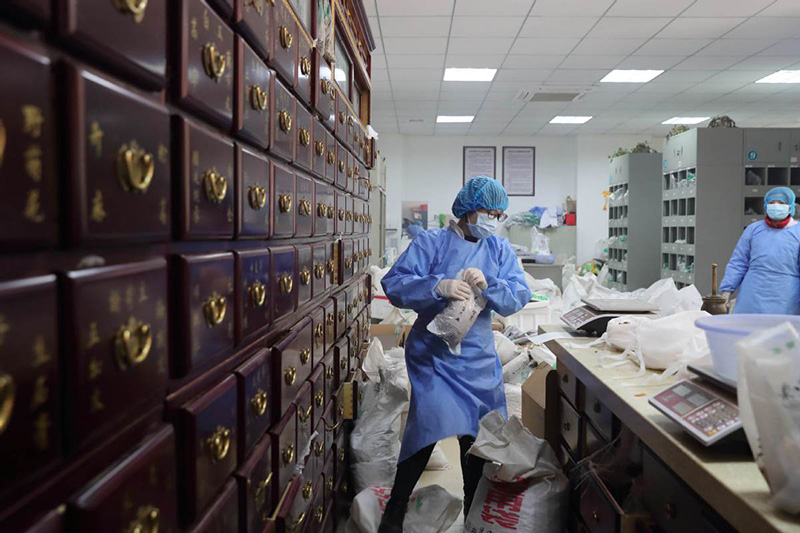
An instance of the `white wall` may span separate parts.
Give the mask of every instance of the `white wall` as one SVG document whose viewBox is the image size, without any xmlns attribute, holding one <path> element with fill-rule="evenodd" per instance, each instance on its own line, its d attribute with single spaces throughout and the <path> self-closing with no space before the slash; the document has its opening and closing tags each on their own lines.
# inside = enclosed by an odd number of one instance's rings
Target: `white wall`
<svg viewBox="0 0 800 533">
<path fill-rule="evenodd" d="M 578 201 L 577 255 L 580 262 L 591 259 L 596 241 L 607 235 L 607 212 L 602 211 L 603 201 L 602 192 L 608 188 L 608 156 L 620 146 L 631 147 L 641 140 L 649 140 L 652 146 L 660 146 L 653 139 L 631 136 L 527 137 L 476 137 L 380 135 L 379 148 L 387 163 L 387 227 L 401 228 L 401 205 L 403 201 L 428 201 L 430 215 L 449 213 L 454 197 L 462 185 L 462 155 L 464 146 L 497 146 L 497 178 L 502 176 L 502 146 L 536 146 L 536 185 L 535 196 L 511 197 L 508 213 L 524 212 L 535 206 L 561 206 L 569 194 Z"/>
</svg>

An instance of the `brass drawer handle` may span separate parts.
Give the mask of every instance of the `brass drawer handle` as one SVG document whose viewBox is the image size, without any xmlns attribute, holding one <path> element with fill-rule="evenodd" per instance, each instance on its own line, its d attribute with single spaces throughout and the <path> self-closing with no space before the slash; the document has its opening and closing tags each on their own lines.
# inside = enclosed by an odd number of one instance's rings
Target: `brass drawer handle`
<svg viewBox="0 0 800 533">
<path fill-rule="evenodd" d="M 336 160 L 335 153 L 332 151 L 328 151 L 327 154 L 327 163 L 330 165 L 334 165 Z"/>
<path fill-rule="evenodd" d="M 302 491 L 302 495 L 303 499 L 308 500 L 313 496 L 313 486 L 311 481 L 308 481 L 303 487 Z"/>
<path fill-rule="evenodd" d="M 363 149 L 365 146 L 365 142 L 363 138 L 359 138 L 361 139 L 358 139 L 358 143 L 360 148 Z"/>
<path fill-rule="evenodd" d="M 347 306 L 347 310 L 348 314 L 352 314 L 353 313 L 354 305 L 353 303 L 349 303 Z"/>
<path fill-rule="evenodd" d="M 326 95 L 330 93 L 331 89 L 331 85 L 330 81 L 324 78 L 320 80 L 320 88 L 322 93 Z"/>
<path fill-rule="evenodd" d="M 351 211 L 346 211 L 345 216 L 346 214 L 346 220 L 348 221 L 352 221 L 353 219 L 353 212 Z"/>
<path fill-rule="evenodd" d="M 338 450 L 338 454 L 337 454 L 339 462 L 344 462 L 345 458 L 345 452 L 344 448 L 342 448 Z"/>
<path fill-rule="evenodd" d="M 288 27 L 281 25 L 279 29 L 279 38 L 281 46 L 286 50 L 292 47 L 293 41 L 293 36 Z"/>
<path fill-rule="evenodd" d="M 325 149 L 324 143 L 321 141 L 316 141 L 315 144 L 315 152 L 318 157 L 319 157 L 323 156 Z"/>
<path fill-rule="evenodd" d="M 345 219 L 345 210 L 340 208 L 338 211 L 338 218 L 340 221 L 344 221 Z"/>
<path fill-rule="evenodd" d="M 319 202 L 317 206 L 317 216 L 323 218 L 327 217 L 327 205 L 322 202 Z"/>
<path fill-rule="evenodd" d="M 287 386 L 292 386 L 296 383 L 297 372 L 296 368 L 289 366 L 284 372 L 284 380 Z"/>
<path fill-rule="evenodd" d="M 594 523 L 599 523 L 600 519 L 600 516 L 597 510 L 593 510 L 591 515 Z"/>
<path fill-rule="evenodd" d="M 300 128 L 299 131 L 299 139 L 298 139 L 301 146 L 305 147 L 309 146 L 310 142 L 310 134 L 308 130 L 304 128 Z"/>
<path fill-rule="evenodd" d="M 256 393 L 251 400 L 251 403 L 257 416 L 263 416 L 266 412 L 268 404 L 268 398 L 267 393 L 263 390 L 259 388 Z"/>
<path fill-rule="evenodd" d="M 0 374 L 0 436 L 6 430 L 10 422 L 14 406 L 16 390 L 14 381 L 12 376 L 8 374 Z"/>
<path fill-rule="evenodd" d="M 326 372 L 325 374 L 326 380 L 330 381 L 334 379 L 334 370 L 333 366 L 329 366 L 326 368 Z"/>
<path fill-rule="evenodd" d="M 363 389 L 360 389 L 358 393 L 358 399 L 359 401 L 363 401 L 364 396 L 364 392 Z"/>
<path fill-rule="evenodd" d="M 317 506 L 314 516 L 315 521 L 319 524 L 323 524 L 322 523 L 324 519 L 324 508 L 321 506 Z"/>
<path fill-rule="evenodd" d="M 347 493 L 349 490 L 349 486 L 346 480 L 342 484 L 341 488 L 343 493 Z"/>
<path fill-rule="evenodd" d="M 343 322 L 345 319 L 346 315 L 344 310 L 340 310 L 338 313 L 338 318 L 339 322 Z"/>
<path fill-rule="evenodd" d="M 345 266 L 346 268 L 350 268 L 352 267 L 353 259 L 352 257 L 346 257 L 344 261 L 345 261 Z"/>
<path fill-rule="evenodd" d="M 326 489 L 330 492 L 334 491 L 334 481 L 332 477 L 328 477 L 328 479 L 326 481 Z"/>
<path fill-rule="evenodd" d="M 278 205 L 280 213 L 288 213 L 291 211 L 293 200 L 291 195 L 286 194 L 282 194 L 278 196 Z"/>
<path fill-rule="evenodd" d="M 354 134 L 354 141 L 357 143 L 359 143 L 361 139 L 360 135 L 358 131 L 357 130 Z M 363 146 L 363 143 L 362 144 Z"/>
<path fill-rule="evenodd" d="M 218 82 L 223 76 L 227 66 L 227 59 L 224 53 L 218 52 L 215 45 L 212 43 L 207 43 L 203 48 L 203 63 L 206 74 L 212 79 Z"/>
<path fill-rule="evenodd" d="M 305 410 L 300 406 L 298 406 L 297 411 L 298 417 L 301 423 L 307 422 L 311 416 L 312 412 L 312 406 L 310 406 Z"/>
<path fill-rule="evenodd" d="M 314 335 L 316 342 L 316 344 L 321 345 L 324 335 L 324 328 L 322 323 L 320 323 L 315 326 L 315 330 Z"/>
<path fill-rule="evenodd" d="M 311 62 L 309 58 L 305 56 L 301 56 L 299 60 L 301 74 L 305 76 L 309 76 L 311 72 Z"/>
<path fill-rule="evenodd" d="M 563 374 L 561 380 L 562 378 L 562 383 L 566 384 L 569 383 L 569 375 L 567 374 Z"/>
<path fill-rule="evenodd" d="M 292 275 L 288 274 L 284 274 L 279 277 L 279 288 L 282 294 L 288 294 L 292 292 L 293 286 L 293 279 Z"/>
<path fill-rule="evenodd" d="M 348 178 L 353 178 L 354 174 L 353 168 L 351 167 L 347 167 L 347 174 Z"/>
<path fill-rule="evenodd" d="M 312 212 L 312 207 L 311 202 L 307 199 L 304 198 L 299 201 L 298 206 L 298 211 L 299 215 L 304 216 L 311 216 Z"/>
<path fill-rule="evenodd" d="M 354 120 L 352 116 L 348 116 L 347 119 L 348 126 L 351 128 L 354 126 Z"/>
<path fill-rule="evenodd" d="M 319 263 L 314 266 L 314 274 L 316 279 L 323 279 L 325 272 L 325 268 L 324 264 L 320 263 Z"/>
<path fill-rule="evenodd" d="M 145 193 L 148 189 L 154 176 L 155 164 L 153 156 L 142 149 L 133 141 L 129 144 L 123 144 L 120 149 L 118 155 L 117 164 L 118 178 L 123 188 L 127 192 L 132 192 Z"/>
<path fill-rule="evenodd" d="M 291 444 L 282 451 L 282 456 L 283 463 L 286 467 L 293 462 L 295 453 L 295 448 L 293 444 Z"/>
<path fill-rule="evenodd" d="M 335 215 L 335 209 L 333 205 L 328 205 L 327 214 L 327 218 L 329 219 L 333 219 Z"/>
<path fill-rule="evenodd" d="M 302 525 L 306 518 L 306 512 L 303 512 L 299 517 L 290 524 L 289 531 L 293 532 L 297 531 L 300 526 Z"/>
<path fill-rule="evenodd" d="M 339 163 L 338 167 L 340 172 L 344 172 L 346 168 L 346 164 L 344 160 L 340 160 Z"/>
<path fill-rule="evenodd" d="M 251 208 L 257 211 L 262 209 L 266 205 L 267 199 L 267 192 L 266 188 L 257 185 L 253 185 L 248 188 L 248 202 Z"/>
<path fill-rule="evenodd" d="M 129 524 L 127 529 L 124 530 L 125 533 L 158 533 L 160 525 L 160 509 L 151 505 L 139 507 L 136 512 L 136 518 Z"/>
<path fill-rule="evenodd" d="M 300 272 L 299 275 L 300 281 L 302 286 L 308 286 L 310 283 L 311 278 L 311 274 L 308 268 L 304 267 Z"/>
<path fill-rule="evenodd" d="M 213 170 L 207 170 L 203 176 L 203 180 L 206 199 L 213 203 L 221 203 L 226 197 L 228 185 L 226 178 Z"/>
<path fill-rule="evenodd" d="M 151 326 L 131 316 L 127 323 L 122 325 L 117 331 L 114 341 L 116 361 L 120 369 L 124 370 L 132 367 L 145 361 L 151 351 L 153 338 Z"/>
<path fill-rule="evenodd" d="M 271 471 L 266 478 L 258 483 L 256 489 L 254 496 L 255 502 L 258 509 L 262 508 L 266 502 L 267 498 L 267 487 L 270 485 L 273 475 Z"/>
<path fill-rule="evenodd" d="M 144 15 L 149 0 L 112 0 L 112 2 L 117 9 L 123 13 L 133 15 L 136 17 L 137 22 L 141 21 Z"/>
<path fill-rule="evenodd" d="M 305 348 L 301 350 L 299 354 L 301 362 L 304 366 L 306 363 L 307 365 L 310 360 L 311 354 L 311 349 L 309 348 Z"/>
<path fill-rule="evenodd" d="M 338 117 L 340 124 L 345 124 L 345 122 L 346 116 L 344 112 L 339 112 Z"/>
<path fill-rule="evenodd" d="M 292 116 L 285 110 L 281 110 L 278 115 L 280 129 L 285 133 L 289 133 L 292 128 Z"/>
<path fill-rule="evenodd" d="M 314 396 L 314 402 L 317 407 L 322 407 L 324 402 L 324 395 L 322 391 L 318 391 Z"/>
<path fill-rule="evenodd" d="M 324 451 L 324 445 L 322 442 L 318 441 L 314 444 L 314 453 L 316 457 L 320 457 L 323 455 Z"/>
<path fill-rule="evenodd" d="M 326 431 L 330 432 L 334 432 L 340 426 L 341 422 L 337 422 L 337 423 L 333 425 L 329 425 L 326 423 L 324 423 Z"/>
<path fill-rule="evenodd" d="M 269 102 L 268 93 L 259 86 L 258 85 L 254 85 L 250 87 L 250 99 L 251 107 L 255 110 L 260 112 L 266 110 L 268 107 Z"/>
<path fill-rule="evenodd" d="M 206 440 L 206 443 L 212 455 L 212 461 L 215 462 L 222 461 L 227 455 L 229 453 L 231 441 L 231 430 L 222 426 L 218 426 L 216 430 L 211 437 Z"/>
<path fill-rule="evenodd" d="M 207 323 L 211 327 L 218 325 L 224 320 L 226 313 L 227 302 L 225 297 L 220 296 L 215 293 L 204 303 L 204 312 Z"/>
<path fill-rule="evenodd" d="M 343 370 L 347 370 L 348 363 L 348 359 L 346 357 L 342 357 L 340 360 L 340 369 Z"/>
</svg>

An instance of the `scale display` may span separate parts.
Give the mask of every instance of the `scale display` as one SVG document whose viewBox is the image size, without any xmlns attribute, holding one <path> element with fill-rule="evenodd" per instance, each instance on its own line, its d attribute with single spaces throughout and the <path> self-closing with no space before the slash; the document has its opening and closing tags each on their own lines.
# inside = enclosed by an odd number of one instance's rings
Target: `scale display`
<svg viewBox="0 0 800 533">
<path fill-rule="evenodd" d="M 601 300 L 583 299 L 585 305 L 572 310 L 562 315 L 561 320 L 571 328 L 575 330 L 580 330 L 599 335 L 605 333 L 609 321 L 620 316 L 629 315 L 656 317 L 653 312 L 659 308 L 641 300 L 627 299 Z"/>
</svg>

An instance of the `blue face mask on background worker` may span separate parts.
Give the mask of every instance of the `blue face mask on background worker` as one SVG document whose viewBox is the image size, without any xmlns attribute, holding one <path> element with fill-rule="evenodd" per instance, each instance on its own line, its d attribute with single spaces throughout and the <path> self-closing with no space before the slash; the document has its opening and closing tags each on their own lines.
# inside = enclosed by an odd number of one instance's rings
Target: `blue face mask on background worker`
<svg viewBox="0 0 800 533">
<path fill-rule="evenodd" d="M 739 289 L 734 313 L 781 314 L 800 315 L 800 227 L 794 219 L 796 197 L 793 191 L 786 187 L 779 187 L 769 191 L 765 197 L 764 204 L 766 215 L 765 220 L 750 224 L 743 233 L 726 268 L 720 291 L 728 295 Z"/>
</svg>

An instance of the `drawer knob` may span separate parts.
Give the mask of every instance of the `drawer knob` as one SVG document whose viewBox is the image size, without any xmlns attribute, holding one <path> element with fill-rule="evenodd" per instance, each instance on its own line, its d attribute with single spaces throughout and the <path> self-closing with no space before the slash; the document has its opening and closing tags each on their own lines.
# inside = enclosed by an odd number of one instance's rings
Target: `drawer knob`
<svg viewBox="0 0 800 533">
<path fill-rule="evenodd" d="M 351 128 L 354 126 L 354 120 L 352 116 L 349 116 L 347 119 L 348 126 Z"/>
<path fill-rule="evenodd" d="M 118 174 L 118 178 L 123 188 L 127 192 L 134 192 L 145 193 L 148 189 L 154 176 L 155 164 L 153 155 L 138 147 L 134 140 L 129 144 L 123 144 L 119 151 L 117 163 Z"/>
<path fill-rule="evenodd" d="M 121 12 L 128 15 L 133 15 L 136 22 L 142 22 L 148 2 L 148 0 L 112 0 L 112 2 L 117 9 Z"/>
<path fill-rule="evenodd" d="M 345 124 L 345 122 L 346 116 L 344 112 L 339 112 L 338 117 L 340 124 Z"/>
<path fill-rule="evenodd" d="M 305 500 L 310 500 L 313 495 L 313 486 L 311 481 L 308 481 L 303 487 L 302 491 L 302 495 Z"/>
<path fill-rule="evenodd" d="M 347 174 L 348 178 L 353 178 L 354 174 L 353 168 L 351 167 L 347 167 Z"/>
<path fill-rule="evenodd" d="M 249 295 L 252 306 L 257 308 L 263 306 L 266 300 L 266 288 L 265 284 L 257 280 L 248 288 Z"/>
<path fill-rule="evenodd" d="M 267 193 L 266 188 L 255 185 L 249 187 L 248 192 L 248 201 L 251 208 L 257 211 L 262 209 L 266 205 L 267 199 Z"/>
<path fill-rule="evenodd" d="M 345 458 L 345 452 L 344 448 L 340 448 L 338 451 L 338 459 L 340 462 L 344 462 Z"/>
<path fill-rule="evenodd" d="M 278 115 L 280 129 L 285 133 L 290 133 L 292 126 L 292 116 L 285 110 L 281 110 Z"/>
<path fill-rule="evenodd" d="M 214 43 L 208 43 L 203 48 L 203 63 L 206 74 L 212 79 L 218 82 L 223 76 L 227 66 L 227 59 L 224 53 L 218 52 Z"/>
<path fill-rule="evenodd" d="M 287 386 L 292 386 L 296 383 L 297 372 L 296 368 L 289 366 L 284 372 L 284 380 Z"/>
<path fill-rule="evenodd" d="M 317 206 L 317 216 L 323 218 L 327 217 L 327 205 L 322 202 L 319 202 Z"/>
<path fill-rule="evenodd" d="M 216 462 L 221 461 L 228 455 L 230 449 L 231 439 L 231 430 L 222 426 L 218 426 L 216 430 L 211 437 L 207 439 L 206 443 L 212 455 L 212 461 Z"/>
<path fill-rule="evenodd" d="M 300 406 L 298 406 L 297 411 L 298 417 L 301 423 L 306 423 L 310 419 L 312 412 L 312 406 L 310 406 L 305 410 Z"/>
<path fill-rule="evenodd" d="M 565 384 L 569 383 L 569 376 L 568 374 L 564 374 L 561 379 L 563 384 L 564 382 Z"/>
<path fill-rule="evenodd" d="M 663 507 L 664 513 L 664 514 L 667 518 L 671 520 L 675 518 L 676 514 L 675 505 L 670 502 L 665 502 Z"/>
<path fill-rule="evenodd" d="M 312 68 L 311 62 L 309 58 L 305 56 L 301 56 L 299 60 L 300 67 L 300 71 L 303 76 L 309 76 L 311 72 L 311 66 Z"/>
<path fill-rule="evenodd" d="M 271 482 L 273 475 L 271 471 L 265 479 L 257 484 L 256 490 L 254 496 L 255 502 L 258 509 L 262 508 L 266 502 L 267 498 L 267 489 Z"/>
<path fill-rule="evenodd" d="M 349 486 L 347 482 L 348 481 L 344 481 L 341 486 L 342 491 L 343 493 L 347 493 L 349 490 Z"/>
<path fill-rule="evenodd" d="M 292 196 L 287 194 L 282 194 L 278 196 L 278 206 L 281 213 L 290 213 L 292 206 Z"/>
<path fill-rule="evenodd" d="M 305 147 L 309 146 L 311 137 L 308 130 L 304 128 L 299 129 L 298 139 L 301 146 Z"/>
<path fill-rule="evenodd" d="M 346 257 L 345 260 L 345 264 L 346 268 L 351 268 L 353 262 L 353 258 L 351 257 Z"/>
<path fill-rule="evenodd" d="M 228 185 L 227 183 L 227 179 L 213 170 L 209 170 L 204 173 L 203 179 L 206 198 L 213 203 L 221 203 L 226 197 Z"/>
<path fill-rule="evenodd" d="M 322 407 L 324 402 L 324 395 L 322 391 L 318 391 L 314 396 L 314 402 L 317 407 Z"/>
<path fill-rule="evenodd" d="M 279 38 L 281 46 L 286 50 L 290 49 L 293 43 L 293 36 L 288 27 L 281 25 L 279 29 Z"/>
<path fill-rule="evenodd" d="M 316 279 L 323 279 L 325 272 L 325 268 L 324 264 L 320 263 L 319 263 L 314 266 L 314 274 Z"/>
<path fill-rule="evenodd" d="M 323 524 L 322 523 L 324 519 L 324 508 L 321 506 L 317 506 L 314 517 L 315 521 L 319 524 Z"/>
<path fill-rule="evenodd" d="M 311 274 L 308 268 L 304 267 L 300 272 L 299 275 L 300 281 L 302 286 L 308 286 L 310 283 L 311 278 Z"/>
<path fill-rule="evenodd" d="M 294 461 L 295 449 L 294 445 L 290 444 L 289 446 L 285 448 L 282 452 L 282 456 L 283 464 L 286 466 L 290 464 Z"/>
<path fill-rule="evenodd" d="M 592 519 L 594 523 L 599 523 L 600 519 L 600 518 L 599 514 L 597 510 L 593 510 L 592 513 Z"/>
<path fill-rule="evenodd" d="M 304 216 L 310 216 L 312 213 L 312 207 L 311 202 L 307 199 L 304 198 L 299 201 L 298 206 L 298 211 L 299 215 Z"/>
<path fill-rule="evenodd" d="M 319 347 L 322 343 L 324 335 L 324 328 L 322 323 L 320 323 L 315 326 L 315 331 L 314 335 L 315 339 L 315 344 Z"/>
<path fill-rule="evenodd" d="M 343 322 L 344 321 L 346 317 L 345 312 L 344 310 L 340 310 L 339 312 L 338 310 L 338 318 L 339 322 Z"/>
<path fill-rule="evenodd" d="M 136 519 L 131 522 L 125 532 L 126 533 L 158 533 L 160 525 L 160 511 L 157 507 L 150 505 L 137 508 Z"/>
<path fill-rule="evenodd" d="M 336 160 L 335 153 L 332 151 L 328 151 L 327 154 L 327 163 L 330 165 L 334 165 Z"/>
<path fill-rule="evenodd" d="M 251 398 L 251 403 L 257 416 L 263 416 L 266 412 L 268 404 L 268 397 L 266 392 L 262 389 L 258 389 L 256 393 L 252 399 Z"/>
<path fill-rule="evenodd" d="M 131 316 L 126 324 L 121 325 L 115 336 L 115 352 L 117 364 L 122 371 L 145 361 L 151 351 L 153 338 L 151 326 Z"/>
<path fill-rule="evenodd" d="M 326 261 L 326 266 L 327 270 L 329 273 L 333 273 L 334 269 L 335 263 L 333 259 L 328 259 L 327 263 Z"/>
<path fill-rule="evenodd" d="M 323 442 L 319 441 L 317 441 L 314 445 L 314 453 L 316 457 L 320 457 L 323 455 L 324 451 L 324 446 Z"/>
<path fill-rule="evenodd" d="M 226 298 L 214 293 L 204 304 L 204 314 L 209 327 L 215 326 L 221 323 L 224 319 L 226 315 L 226 311 L 227 303 Z"/>
<path fill-rule="evenodd" d="M 364 396 L 364 392 L 363 389 L 360 389 L 358 395 L 358 399 L 359 401 L 363 401 Z"/>
<path fill-rule="evenodd" d="M 258 85 L 254 85 L 250 87 L 250 102 L 253 109 L 260 112 L 266 110 L 268 107 L 269 102 L 268 93 L 259 86 Z"/>
<path fill-rule="evenodd" d="M 315 144 L 315 152 L 318 157 L 319 157 L 323 156 L 325 149 L 324 143 L 321 141 L 316 141 Z"/>
<path fill-rule="evenodd" d="M 348 314 L 352 314 L 353 313 L 354 305 L 355 304 L 351 303 L 347 305 L 347 310 Z"/>
<path fill-rule="evenodd" d="M 602 406 L 599 400 L 595 400 L 593 404 L 593 411 L 597 414 L 601 413 L 602 409 Z"/>
<path fill-rule="evenodd" d="M 334 379 L 334 370 L 333 366 L 327 366 L 325 374 L 326 380 L 331 381 Z"/>
<path fill-rule="evenodd" d="M 340 362 L 340 369 L 343 370 L 347 370 L 348 362 L 347 357 L 341 357 Z"/>
<path fill-rule="evenodd" d="M 347 221 L 352 221 L 353 219 L 353 212 L 351 211 L 346 211 L 346 217 Z"/>
<path fill-rule="evenodd" d="M 334 489 L 334 481 L 332 477 L 328 477 L 328 479 L 326 481 L 326 489 L 330 492 L 332 492 Z"/>
<path fill-rule="evenodd" d="M 0 374 L 0 436 L 6 430 L 10 422 L 15 400 L 15 393 L 16 393 L 14 381 L 11 375 L 7 374 Z"/>
<path fill-rule="evenodd" d="M 562 426 L 563 431 L 568 432 L 570 431 L 571 426 L 569 422 L 564 422 Z"/>
<path fill-rule="evenodd" d="M 331 85 L 330 81 L 324 78 L 320 80 L 320 88 L 322 93 L 326 95 L 330 93 L 331 89 Z"/>
<path fill-rule="evenodd" d="M 338 211 L 338 218 L 340 221 L 344 221 L 345 219 L 345 210 L 340 208 Z"/>
<path fill-rule="evenodd" d="M 344 172 L 346 169 L 346 164 L 344 160 L 340 160 L 338 165 L 339 169 L 340 172 Z"/>
<path fill-rule="evenodd" d="M 310 361 L 311 353 L 311 349 L 309 348 L 303 348 L 300 352 L 299 354 L 300 358 L 302 364 L 305 365 Z"/>
</svg>

